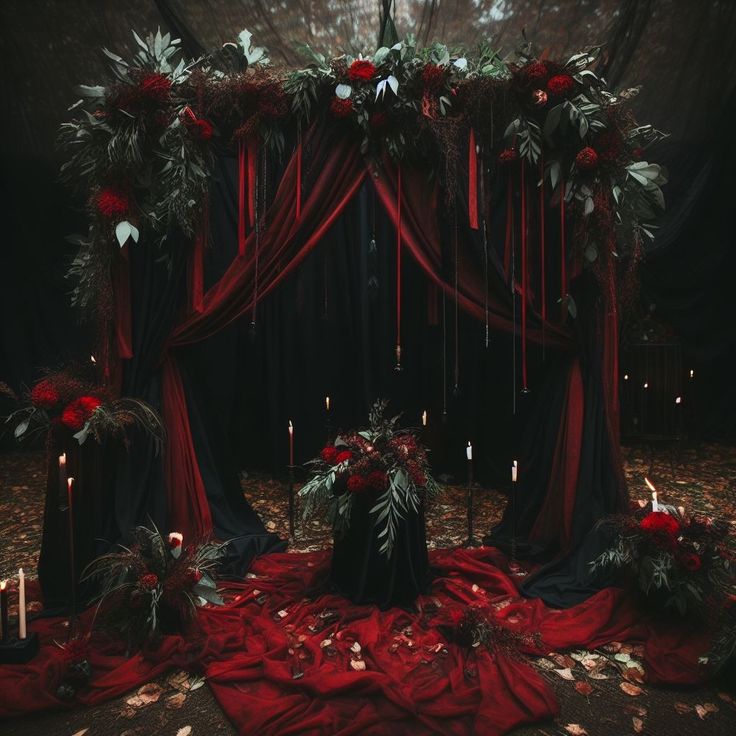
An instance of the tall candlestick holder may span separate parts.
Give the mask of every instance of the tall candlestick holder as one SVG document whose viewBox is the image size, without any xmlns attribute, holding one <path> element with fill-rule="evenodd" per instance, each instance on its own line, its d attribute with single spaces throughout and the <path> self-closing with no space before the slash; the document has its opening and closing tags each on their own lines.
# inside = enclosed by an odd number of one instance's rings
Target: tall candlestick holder
<svg viewBox="0 0 736 736">
<path fill-rule="evenodd" d="M 70 477 L 67 480 L 67 507 L 68 537 L 69 564 L 70 580 L 70 605 L 68 635 L 68 641 L 74 639 L 77 621 L 76 572 L 75 537 L 74 511 L 73 494 L 74 478 Z"/>
<path fill-rule="evenodd" d="M 295 466 L 291 463 L 288 467 L 288 514 L 289 534 L 292 539 L 296 539 L 295 526 L 295 495 L 294 491 L 295 479 Z"/>
<path fill-rule="evenodd" d="M 474 537 L 474 492 L 473 471 L 472 460 L 468 460 L 468 476 L 466 492 L 466 505 L 467 527 L 467 537 L 463 544 L 464 547 L 478 547 L 483 544 Z"/>
<path fill-rule="evenodd" d="M 0 642 L 0 664 L 4 665 L 9 664 L 23 664 L 28 662 L 38 654 L 39 650 L 39 642 L 37 632 L 31 632 L 24 638 L 10 638 L 6 641 Z"/>
<path fill-rule="evenodd" d="M 517 461 L 514 461 L 512 468 L 511 500 L 512 522 L 511 555 L 511 561 L 515 563 L 517 558 L 517 518 L 516 503 L 518 474 L 518 466 Z"/>
</svg>

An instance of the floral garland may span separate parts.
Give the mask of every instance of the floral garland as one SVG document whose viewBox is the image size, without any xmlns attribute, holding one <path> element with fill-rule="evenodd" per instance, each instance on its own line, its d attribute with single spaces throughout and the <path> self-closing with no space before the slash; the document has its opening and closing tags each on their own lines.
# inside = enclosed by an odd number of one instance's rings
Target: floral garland
<svg viewBox="0 0 736 736">
<path fill-rule="evenodd" d="M 440 490 L 430 473 L 426 452 L 410 431 L 395 428 L 399 417 L 385 418 L 387 401 L 381 400 L 374 403 L 369 416 L 369 429 L 343 433 L 322 450 L 320 457 L 307 463 L 314 469 L 314 476 L 299 490 L 299 496 L 305 500 L 304 517 L 308 518 L 320 509 L 326 509 L 337 535 L 343 535 L 347 532 L 356 496 L 366 496 L 376 501 L 370 509 L 380 546 L 378 550 L 387 557 L 392 555 L 399 523 L 408 512 L 418 513 L 423 493 L 434 495 Z"/>
<path fill-rule="evenodd" d="M 78 237 L 79 252 L 69 273 L 78 282 L 73 295 L 74 303 L 89 308 L 108 282 L 113 248 L 146 234 L 147 242 L 167 243 L 167 235 L 176 227 L 191 237 L 201 217 L 203 200 L 213 168 L 215 143 L 236 144 L 254 136 L 274 152 L 283 152 L 287 133 L 293 137 L 315 120 L 340 126 L 358 136 L 365 154 L 386 150 L 393 158 L 444 166 L 444 185 L 451 200 L 456 186 L 454 179 L 461 137 L 472 131 L 486 167 L 495 175 L 521 165 L 538 168 L 549 186 L 546 192 L 552 202 L 563 199 L 578 209 L 583 226 L 575 242 L 589 264 L 606 252 L 618 257 L 638 252 L 642 237 L 653 237 L 651 224 L 665 204 L 660 186 L 667 180 L 661 167 L 645 160 L 646 149 L 664 136 L 650 125 L 638 125 L 624 106 L 638 90 L 613 94 L 591 69 L 598 57 L 597 47 L 574 55 L 563 63 L 535 58 L 528 48 L 505 60 L 485 43 L 473 55 L 452 53 L 442 43 L 419 49 L 412 37 L 364 57 L 342 56 L 330 59 L 304 46 L 309 63 L 303 70 L 281 71 L 271 68 L 265 49 L 254 46 L 247 31 L 215 53 L 191 62 L 175 62 L 180 42 L 158 32 L 145 40 L 133 33 L 139 49 L 130 62 L 105 49 L 113 82 L 106 86 L 80 86 L 83 97 L 73 108 L 82 114 L 61 127 L 60 143 L 69 158 L 61 169 L 64 176 L 87 193 L 91 226 L 86 237 Z"/>
</svg>

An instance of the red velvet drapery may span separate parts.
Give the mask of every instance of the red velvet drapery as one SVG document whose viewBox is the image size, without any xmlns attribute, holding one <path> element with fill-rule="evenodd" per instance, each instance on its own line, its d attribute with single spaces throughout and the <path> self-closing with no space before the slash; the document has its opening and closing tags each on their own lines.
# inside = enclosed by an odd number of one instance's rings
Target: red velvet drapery
<svg viewBox="0 0 736 736">
<path fill-rule="evenodd" d="M 421 169 L 403 166 L 401 184 L 402 206 L 399 218 L 397 167 L 388 158 L 366 164 L 351 136 L 324 125 L 314 126 L 304 134 L 300 149 L 291 157 L 265 218 L 268 227 L 253 231 L 221 279 L 202 296 L 197 294 L 188 316 L 173 330 L 163 357 L 163 404 L 169 435 L 169 455 L 166 463 L 169 511 L 172 526 L 193 537 L 206 536 L 213 530 L 204 485 L 198 469 L 181 380 L 176 364 L 176 348 L 204 340 L 243 315 L 281 283 L 315 247 L 369 175 L 384 208 L 400 232 L 400 241 L 432 282 L 458 301 L 460 307 L 478 319 L 488 318 L 490 329 L 509 332 L 519 329 L 512 318 L 510 296 L 488 291 L 482 270 L 478 269 L 471 249 L 460 238 L 457 259 L 458 284 L 452 283 L 442 269 L 442 238 L 440 233 L 437 188 Z M 570 376 L 570 391 L 576 395 L 570 412 L 562 413 L 564 453 L 551 476 L 545 508 L 558 503 L 556 517 L 561 521 L 560 530 L 569 529 L 577 482 L 577 464 L 582 436 L 579 419 L 582 399 L 579 370 Z M 533 304 L 528 304 L 527 340 L 557 347 L 572 347 L 570 331 L 558 324 L 543 323 Z M 603 323 L 606 354 L 613 356 L 617 337 L 610 313 Z M 615 391 L 612 380 L 606 384 L 611 428 L 615 426 Z M 521 297 L 532 303 L 532 292 L 523 288 Z M 509 278 L 506 273 L 497 282 L 503 289 Z M 301 208 L 298 214 L 295 192 L 300 190 Z"/>
</svg>

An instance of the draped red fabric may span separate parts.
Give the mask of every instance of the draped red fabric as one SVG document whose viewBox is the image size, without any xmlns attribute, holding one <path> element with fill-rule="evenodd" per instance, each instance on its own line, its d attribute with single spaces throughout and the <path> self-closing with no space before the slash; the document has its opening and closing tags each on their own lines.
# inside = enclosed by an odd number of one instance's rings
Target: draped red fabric
<svg viewBox="0 0 736 736">
<path fill-rule="evenodd" d="M 455 295 L 454 284 L 445 280 L 442 268 L 442 245 L 437 217 L 427 217 L 428 205 L 436 212 L 437 196 L 434 185 L 423 171 L 417 168 L 406 168 L 402 173 L 402 239 L 408 250 L 429 279 L 454 299 Z M 461 276 L 458 280 L 457 298 L 460 307 L 479 320 L 485 320 L 484 294 L 486 290 L 482 268 L 478 268 L 473 258 L 461 247 L 459 254 L 459 268 Z M 387 157 L 380 163 L 371 164 L 372 181 L 382 204 L 395 226 L 398 220 L 397 201 L 397 167 Z M 488 296 L 489 324 L 492 329 L 512 333 L 514 329 L 509 307 L 500 300 L 499 295 L 491 292 Z M 538 326 L 527 330 L 528 339 L 540 345 L 544 334 L 547 344 L 559 347 L 570 347 L 570 337 L 566 330 L 556 325 L 547 325 L 545 333 Z"/>
<path fill-rule="evenodd" d="M 191 302 L 190 309 L 194 312 L 201 312 L 203 307 L 204 279 L 204 252 L 208 234 L 209 223 L 205 207 L 205 213 L 199 228 L 195 236 L 193 249 L 191 254 L 190 269 L 190 298 Z"/>
<path fill-rule="evenodd" d="M 130 280 L 129 246 L 127 242 L 115 257 L 112 271 L 113 289 L 115 304 L 115 331 L 117 344 L 118 358 L 123 359 L 129 359 L 133 357 L 132 344 L 131 293 Z"/>
<path fill-rule="evenodd" d="M 524 656 L 576 648 L 594 648 L 613 641 L 642 643 L 648 683 L 696 684 L 709 674 L 697 661 L 707 649 L 707 634 L 670 619 L 654 620 L 633 605 L 623 591 L 610 588 L 567 610 L 550 609 L 540 601 L 521 598 L 503 555 L 493 548 L 433 550 L 429 559 L 437 574 L 430 591 L 418 599 L 416 612 L 355 605 L 332 593 L 310 599 L 310 591 L 320 586 L 328 571 L 329 553 L 273 554 L 255 560 L 252 577 L 226 587 L 226 606 L 200 609 L 195 627 L 184 636 L 164 636 L 157 650 L 126 656 L 125 643 L 96 634 L 91 641 L 92 681 L 78 693 L 76 703 L 90 705 L 118 696 L 173 667 L 204 673 L 217 700 L 240 733 L 269 735 L 306 734 L 448 735 L 503 734 L 523 724 L 553 718 L 559 708 L 554 692 Z M 55 696 L 64 671 L 63 652 L 53 641 L 63 641 L 67 630 L 62 619 L 39 618 L 28 625 L 42 640 L 41 654 L 25 665 L 0 667 L 0 718 L 46 709 L 72 707 Z M 511 649 L 466 648 L 452 642 L 447 624 L 468 605 L 478 608 L 487 617 L 519 633 L 539 635 Z M 352 643 L 359 642 L 365 670 L 353 669 Z M 94 608 L 81 615 L 83 631 L 91 623 Z"/>
<path fill-rule="evenodd" d="M 186 399 L 178 366 L 172 357 L 167 357 L 162 368 L 163 387 L 162 392 L 163 418 L 168 434 L 167 450 L 164 456 L 164 470 L 167 481 L 169 528 L 180 530 L 188 539 L 206 539 L 212 533 L 212 521 L 204 483 L 200 473 L 190 427 Z"/>
<path fill-rule="evenodd" d="M 567 388 L 554 456 L 545 498 L 529 537 L 530 541 L 545 546 L 555 542 L 558 549 L 567 550 L 571 543 L 573 514 L 577 488 L 583 436 L 584 390 L 580 364 L 576 358 L 572 364 L 568 377 Z"/>
</svg>

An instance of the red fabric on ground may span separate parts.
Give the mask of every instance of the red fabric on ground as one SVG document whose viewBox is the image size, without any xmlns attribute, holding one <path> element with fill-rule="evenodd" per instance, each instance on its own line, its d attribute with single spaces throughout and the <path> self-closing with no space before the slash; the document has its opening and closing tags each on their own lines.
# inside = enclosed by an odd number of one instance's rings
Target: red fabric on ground
<svg viewBox="0 0 736 736">
<path fill-rule="evenodd" d="M 96 636 L 92 657 L 93 681 L 78 697 L 79 703 L 94 704 L 121 694 L 174 667 L 203 671 L 221 706 L 242 734 L 276 735 L 301 734 L 503 734 L 517 725 L 553 717 L 559 708 L 553 692 L 528 662 L 508 651 L 468 650 L 449 643 L 437 624 L 446 621 L 450 612 L 470 603 L 514 630 L 541 634 L 542 645 L 527 645 L 529 654 L 600 645 L 612 641 L 644 642 L 648 682 L 697 683 L 707 674 L 698 667 L 698 657 L 708 645 L 703 634 L 695 635 L 671 624 L 655 624 L 631 605 L 621 590 L 606 589 L 579 606 L 563 611 L 550 610 L 539 600 L 519 599 L 503 555 L 491 548 L 475 550 L 437 550 L 429 554 L 437 575 L 430 593 L 417 599 L 417 613 L 396 609 L 383 612 L 372 606 L 357 606 L 336 595 L 325 594 L 314 600 L 306 596 L 326 578 L 329 553 L 273 554 L 257 559 L 247 580 L 229 585 L 226 607 L 201 609 L 196 628 L 187 637 L 167 636 L 156 653 L 126 658 L 121 644 Z M 39 656 L 29 664 L 0 667 L 0 718 L 65 705 L 54 696 L 63 671 L 62 653 L 52 640 L 63 641 L 65 630 L 60 619 L 42 619 L 30 623 L 30 630 L 38 632 L 44 642 Z M 359 641 L 366 671 L 352 670 L 350 647 Z M 333 610 L 337 617 L 325 625 L 319 614 Z M 330 638 L 335 651 L 320 644 Z M 81 618 L 88 626 L 92 611 Z"/>
</svg>

